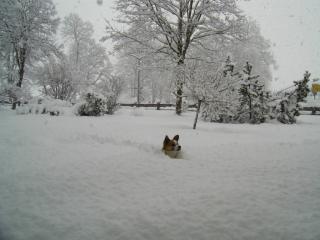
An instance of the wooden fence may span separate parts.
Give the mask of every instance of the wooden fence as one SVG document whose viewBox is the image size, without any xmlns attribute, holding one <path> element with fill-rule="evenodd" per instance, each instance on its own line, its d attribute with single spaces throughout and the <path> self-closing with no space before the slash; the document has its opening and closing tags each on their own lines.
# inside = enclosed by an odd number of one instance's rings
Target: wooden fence
<svg viewBox="0 0 320 240">
<path fill-rule="evenodd" d="M 174 107 L 176 106 L 173 104 L 154 103 L 137 104 L 137 103 L 130 104 L 124 103 L 120 103 L 120 106 L 135 107 L 145 107 L 156 108 L 157 110 L 161 110 L 161 108 Z M 188 105 L 188 108 L 194 109 L 197 108 L 197 105 L 195 104 L 191 105 Z"/>
<path fill-rule="evenodd" d="M 320 112 L 320 107 L 303 107 L 299 110 L 304 111 L 311 111 L 311 114 L 314 115 L 317 113 L 315 112 Z"/>
<path fill-rule="evenodd" d="M 175 106 L 174 104 L 170 104 L 154 103 L 146 103 L 142 104 L 132 103 L 120 103 L 120 106 L 135 107 L 153 108 L 154 108 L 157 110 L 161 110 L 161 108 L 166 108 L 170 107 L 174 108 Z M 320 113 L 320 107 L 304 107 L 300 109 L 301 111 L 312 112 L 310 113 L 315 116 L 316 112 Z M 192 110 L 196 110 L 197 108 L 197 104 L 191 104 L 193 105 L 188 105 L 188 109 Z"/>
</svg>

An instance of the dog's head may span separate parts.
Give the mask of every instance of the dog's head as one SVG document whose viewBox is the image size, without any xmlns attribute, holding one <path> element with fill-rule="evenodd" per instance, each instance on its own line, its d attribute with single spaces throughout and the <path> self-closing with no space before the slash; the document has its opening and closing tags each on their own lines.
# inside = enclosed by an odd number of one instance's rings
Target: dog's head
<svg viewBox="0 0 320 240">
<path fill-rule="evenodd" d="M 163 146 L 162 150 L 168 155 L 172 157 L 177 157 L 178 153 L 181 151 L 181 147 L 178 142 L 179 140 L 179 135 L 176 135 L 172 140 L 167 136 L 165 136 L 165 138 L 163 142 Z"/>
</svg>

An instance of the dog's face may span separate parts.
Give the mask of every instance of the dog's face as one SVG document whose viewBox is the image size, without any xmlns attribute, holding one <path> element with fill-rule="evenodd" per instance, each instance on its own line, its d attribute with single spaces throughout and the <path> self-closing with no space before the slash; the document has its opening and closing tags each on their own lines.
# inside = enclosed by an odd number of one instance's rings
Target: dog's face
<svg viewBox="0 0 320 240">
<path fill-rule="evenodd" d="M 181 151 L 181 147 L 178 142 L 179 138 L 179 135 L 176 135 L 172 140 L 167 136 L 166 135 L 163 144 L 163 151 L 168 155 L 172 157 L 177 157 L 178 153 Z"/>
</svg>

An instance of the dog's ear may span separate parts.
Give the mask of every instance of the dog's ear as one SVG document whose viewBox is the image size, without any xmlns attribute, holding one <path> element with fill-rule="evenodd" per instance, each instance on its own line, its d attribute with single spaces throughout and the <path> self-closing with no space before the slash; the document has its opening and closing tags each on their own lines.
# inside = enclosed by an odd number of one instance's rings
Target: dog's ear
<svg viewBox="0 0 320 240">
<path fill-rule="evenodd" d="M 163 143 L 166 144 L 170 141 L 169 137 L 166 135 Z"/>
<path fill-rule="evenodd" d="M 179 135 L 176 135 L 176 137 L 175 135 L 173 139 L 177 141 L 179 140 Z"/>
</svg>

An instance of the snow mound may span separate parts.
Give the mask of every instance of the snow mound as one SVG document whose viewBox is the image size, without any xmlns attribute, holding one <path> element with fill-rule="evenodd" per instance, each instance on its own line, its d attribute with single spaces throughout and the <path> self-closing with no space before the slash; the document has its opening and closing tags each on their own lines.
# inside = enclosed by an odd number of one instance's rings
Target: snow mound
<svg viewBox="0 0 320 240">
<path fill-rule="evenodd" d="M 89 240 L 117 239 L 126 240 L 257 240 L 318 240 L 320 236 L 320 181 L 319 168 L 320 117 L 307 115 L 298 117 L 298 122 L 294 125 L 267 123 L 259 125 L 243 124 L 223 124 L 199 122 L 197 130 L 192 129 L 194 113 L 188 112 L 176 117 L 173 111 L 142 110 L 143 116 L 137 117 L 131 114 L 131 109 L 122 108 L 113 115 L 97 117 L 56 116 L 17 115 L 10 111 L 0 111 L 0 240 Z M 165 135 L 173 136 L 179 133 L 184 159 L 171 159 L 161 152 L 162 143 Z"/>
<path fill-rule="evenodd" d="M 69 102 L 58 99 L 54 99 L 47 97 L 43 98 L 34 98 L 31 100 L 26 104 L 24 104 L 16 109 L 17 114 L 23 115 L 24 114 L 42 114 L 59 115 L 63 115 L 67 113 L 71 113 L 72 111 L 72 104 Z"/>
</svg>

